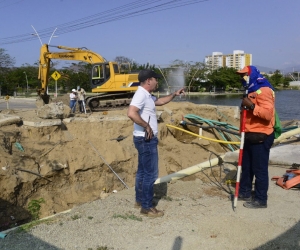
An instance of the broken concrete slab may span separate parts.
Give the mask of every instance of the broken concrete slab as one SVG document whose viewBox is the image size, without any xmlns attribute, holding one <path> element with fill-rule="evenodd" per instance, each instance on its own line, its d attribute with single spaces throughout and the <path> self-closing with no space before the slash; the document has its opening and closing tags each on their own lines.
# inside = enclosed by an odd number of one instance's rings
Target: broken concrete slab
<svg viewBox="0 0 300 250">
<path fill-rule="evenodd" d="M 271 149 L 269 163 L 272 164 L 283 164 L 290 165 L 294 163 L 300 164 L 300 145 L 279 145 Z"/>
<path fill-rule="evenodd" d="M 0 127 L 3 126 L 5 126 L 18 123 L 21 121 L 21 117 L 13 115 L 10 115 L 0 114 Z"/>
<path fill-rule="evenodd" d="M 52 120 L 48 120 L 32 121 L 23 121 L 23 125 L 28 126 L 35 127 L 39 127 L 56 126 L 60 126 L 62 123 L 63 122 L 59 119 L 50 119 Z"/>
<path fill-rule="evenodd" d="M 270 153 L 269 164 L 278 164 L 276 165 L 283 164 L 290 165 L 294 163 L 300 163 L 300 145 L 280 145 L 275 147 L 271 148 Z M 225 155 L 223 160 L 226 162 L 238 162 L 239 152 L 239 150 L 237 150 L 233 152 L 227 152 Z"/>
</svg>

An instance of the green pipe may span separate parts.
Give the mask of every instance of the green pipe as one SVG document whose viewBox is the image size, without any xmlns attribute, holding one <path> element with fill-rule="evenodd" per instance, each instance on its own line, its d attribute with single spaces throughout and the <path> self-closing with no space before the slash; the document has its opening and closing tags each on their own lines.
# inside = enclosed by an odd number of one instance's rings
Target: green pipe
<svg viewBox="0 0 300 250">
<path fill-rule="evenodd" d="M 185 118 L 193 120 L 197 122 L 198 121 L 202 121 L 206 123 L 210 126 L 221 125 L 226 127 L 228 124 L 225 122 L 221 122 L 213 120 L 205 119 L 199 116 L 193 115 L 194 114 L 189 114 L 184 116 Z M 219 128 L 215 127 L 215 128 L 224 141 L 228 141 L 227 140 L 224 134 L 221 130 L 221 128 Z M 236 150 L 231 146 L 233 145 L 228 144 L 228 146 L 232 151 Z M 235 130 L 239 130 L 237 127 Z"/>
<path fill-rule="evenodd" d="M 0 238 L 3 239 L 7 236 L 7 234 L 1 233 L 0 233 Z"/>
</svg>

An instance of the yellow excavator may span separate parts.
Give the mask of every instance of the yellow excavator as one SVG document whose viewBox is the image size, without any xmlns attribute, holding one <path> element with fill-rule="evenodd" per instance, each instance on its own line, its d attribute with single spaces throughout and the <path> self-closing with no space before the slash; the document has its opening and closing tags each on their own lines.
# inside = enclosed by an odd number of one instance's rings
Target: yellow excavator
<svg viewBox="0 0 300 250">
<path fill-rule="evenodd" d="M 121 73 L 119 64 L 115 62 L 110 62 L 108 61 L 100 55 L 84 48 L 72 48 L 64 46 L 51 46 L 47 44 L 43 44 L 40 50 L 39 69 L 38 79 L 41 81 L 41 89 L 37 90 L 39 95 L 45 104 L 49 104 L 50 98 L 47 92 L 51 59 L 64 60 L 73 60 L 86 62 L 92 64 L 92 67 L 90 75 L 90 80 L 92 89 L 92 93 L 99 93 L 88 97 L 87 96 L 85 102 L 92 112 L 98 109 L 113 108 L 129 104 L 134 93 L 140 84 L 138 80 L 138 74 L 130 73 Z M 63 52 L 50 52 L 48 47 L 53 47 L 64 50 Z"/>
</svg>

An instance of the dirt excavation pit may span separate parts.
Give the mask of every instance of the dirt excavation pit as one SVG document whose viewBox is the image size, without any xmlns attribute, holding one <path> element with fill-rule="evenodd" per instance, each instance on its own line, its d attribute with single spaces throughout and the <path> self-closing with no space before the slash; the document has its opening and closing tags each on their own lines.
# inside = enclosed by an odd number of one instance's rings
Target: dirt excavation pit
<svg viewBox="0 0 300 250">
<path fill-rule="evenodd" d="M 1 147 L 0 154 L 0 231 L 22 224 L 31 220 L 32 218 L 28 208 L 32 201 L 42 200 L 38 217 L 43 218 L 70 209 L 76 205 L 103 198 L 114 191 L 119 191 L 126 188 L 119 178 L 129 187 L 134 187 L 137 164 L 137 152 L 134 147 L 132 137 L 133 124 L 126 114 L 128 109 L 88 114 L 77 114 L 73 117 L 63 119 L 61 125 L 49 126 L 28 126 L 25 121 L 38 125 L 41 120 L 36 115 L 36 110 L 3 110 L 0 114 L 19 116 L 22 121 L 10 125 L 2 126 L 0 134 Z M 162 177 L 205 161 L 230 151 L 229 147 L 222 144 L 208 141 L 166 126 L 168 124 L 183 128 L 179 124 L 183 116 L 191 114 L 207 119 L 225 122 L 234 126 L 239 126 L 238 107 L 231 107 L 204 105 L 198 105 L 186 102 L 173 102 L 157 109 L 159 116 L 159 176 Z M 223 140 L 215 129 L 203 129 L 202 136 Z M 181 179 L 185 180 L 193 180 L 198 179 L 209 182 L 208 177 L 201 172 Z M 203 191 L 203 194 L 218 195 L 220 193 L 215 186 Z M 194 133 L 199 134 L 199 128 L 188 124 L 187 128 Z M 206 174 L 213 175 L 210 169 Z"/>
</svg>

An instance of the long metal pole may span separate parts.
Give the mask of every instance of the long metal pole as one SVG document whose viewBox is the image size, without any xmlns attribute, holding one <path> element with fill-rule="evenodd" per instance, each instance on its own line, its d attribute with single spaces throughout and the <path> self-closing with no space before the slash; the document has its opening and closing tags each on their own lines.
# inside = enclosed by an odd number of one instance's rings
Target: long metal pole
<svg viewBox="0 0 300 250">
<path fill-rule="evenodd" d="M 90 141 L 88 141 L 95 150 L 99 155 L 103 161 L 110 169 L 117 177 L 124 185 L 128 190 L 129 188 L 126 184 L 117 174 L 112 168 L 104 159 L 99 152 Z"/>
<path fill-rule="evenodd" d="M 57 80 L 55 80 L 55 96 L 57 99 Z"/>
<path fill-rule="evenodd" d="M 86 113 L 85 100 L 82 100 L 82 104 L 84 109 L 85 115 Z"/>
<path fill-rule="evenodd" d="M 233 209 L 235 209 L 237 205 L 238 196 L 239 192 L 240 180 L 242 165 L 243 150 L 244 146 L 245 136 L 245 131 L 246 113 L 247 111 L 245 107 L 241 107 L 243 108 L 242 114 L 241 129 L 241 135 L 240 146 L 238 162 L 237 174 L 236 183 L 234 200 Z M 245 97 L 249 96 L 248 95 L 248 90 L 249 80 L 249 76 L 248 78 L 246 88 Z"/>
</svg>

